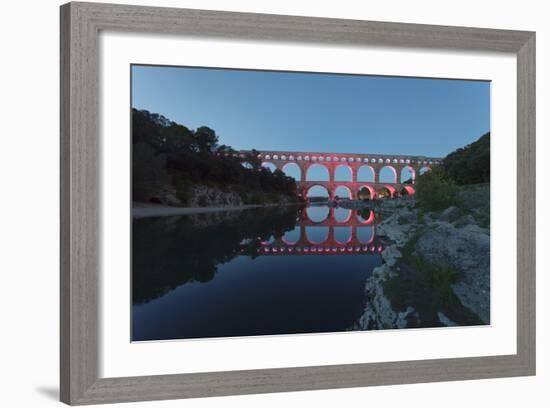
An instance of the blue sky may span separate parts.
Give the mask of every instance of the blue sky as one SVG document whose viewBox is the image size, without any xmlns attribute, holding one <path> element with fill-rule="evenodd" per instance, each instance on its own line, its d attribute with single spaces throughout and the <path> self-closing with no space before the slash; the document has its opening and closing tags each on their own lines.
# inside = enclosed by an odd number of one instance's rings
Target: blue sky
<svg viewBox="0 0 550 408">
<path fill-rule="evenodd" d="M 240 149 L 316 151 L 342 153 L 371 153 L 409 155 L 444 156 L 457 148 L 473 142 L 490 129 L 490 82 L 476 81 L 301 73 L 175 67 L 139 66 L 133 65 L 132 70 L 132 106 L 161 114 L 192 129 L 202 126 L 208 126 L 216 131 L 221 143 Z"/>
</svg>

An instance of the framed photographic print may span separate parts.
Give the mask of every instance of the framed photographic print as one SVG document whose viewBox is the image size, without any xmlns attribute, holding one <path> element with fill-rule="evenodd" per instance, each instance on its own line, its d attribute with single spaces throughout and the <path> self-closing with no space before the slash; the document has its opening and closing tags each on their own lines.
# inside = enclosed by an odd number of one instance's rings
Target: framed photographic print
<svg viewBox="0 0 550 408">
<path fill-rule="evenodd" d="M 535 33 L 529 32 L 71 2 L 61 10 L 61 400 L 71 405 L 531 375 L 535 373 Z"/>
</svg>

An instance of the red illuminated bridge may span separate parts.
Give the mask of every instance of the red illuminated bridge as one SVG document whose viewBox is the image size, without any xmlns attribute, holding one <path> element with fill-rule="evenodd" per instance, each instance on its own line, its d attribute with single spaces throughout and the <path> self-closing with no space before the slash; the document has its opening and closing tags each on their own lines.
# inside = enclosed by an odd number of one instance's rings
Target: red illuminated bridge
<svg viewBox="0 0 550 408">
<path fill-rule="evenodd" d="M 261 247 L 257 249 L 258 254 L 263 255 L 342 255 L 365 254 L 379 254 L 385 249 L 385 245 L 376 237 L 373 225 L 369 240 L 363 240 L 358 236 L 356 227 L 353 227 L 351 233 L 347 239 L 341 241 L 336 238 L 335 229 L 343 227 L 327 227 L 329 231 L 325 239 L 321 242 L 316 242 L 309 239 L 305 227 L 301 227 L 301 231 L 300 238 L 296 241 L 289 241 L 283 238 L 279 238 L 269 242 L 263 242 Z"/>
<path fill-rule="evenodd" d="M 380 240 L 375 237 L 369 244 L 350 243 L 342 244 L 336 244 L 332 245 L 327 242 L 321 244 L 291 245 L 279 242 L 275 242 L 257 249 L 258 254 L 263 255 L 321 255 L 346 255 L 369 254 L 380 254 L 385 248 L 384 244 L 380 242 Z"/>
<path fill-rule="evenodd" d="M 334 198 L 336 190 L 345 191 L 350 199 L 359 199 L 359 191 L 364 196 L 360 197 L 373 199 L 383 196 L 394 197 L 400 195 L 411 195 L 415 193 L 414 186 L 416 175 L 429 170 L 433 167 L 441 164 L 442 159 L 435 157 L 368 154 L 352 153 L 348 154 L 334 153 L 286 151 L 258 151 L 258 158 L 262 160 L 262 164 L 273 169 L 278 169 L 286 173 L 293 166 L 298 173 L 297 182 L 299 195 L 307 198 L 309 190 L 315 186 L 320 186 L 326 188 L 330 200 Z M 325 180 L 321 181 L 310 180 L 309 174 L 314 167 L 326 174 Z M 380 175 L 383 171 L 393 176 L 390 180 L 380 181 Z M 342 167 L 349 174 L 344 180 L 336 175 L 342 172 Z M 242 151 L 234 155 L 242 158 L 251 151 Z M 409 179 L 409 183 L 403 183 Z"/>
<path fill-rule="evenodd" d="M 335 216 L 334 210 L 330 209 L 325 220 L 310 220 L 308 213 L 304 212 L 299 222 L 299 226 L 294 230 L 294 234 L 288 234 L 263 242 L 257 250 L 258 255 L 342 255 L 365 254 L 379 254 L 385 249 L 385 245 L 376 236 L 376 218 L 374 212 L 370 210 L 369 217 L 365 219 L 355 214 L 355 211 L 349 210 L 349 216 L 339 220 Z M 243 242 L 242 252 L 247 252 L 247 242 Z"/>
</svg>

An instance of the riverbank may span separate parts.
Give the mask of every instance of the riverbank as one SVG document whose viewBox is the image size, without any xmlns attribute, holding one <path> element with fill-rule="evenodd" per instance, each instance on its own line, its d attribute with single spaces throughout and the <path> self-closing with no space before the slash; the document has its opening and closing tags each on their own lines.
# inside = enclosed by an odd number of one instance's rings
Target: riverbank
<svg viewBox="0 0 550 408">
<path fill-rule="evenodd" d="M 295 205 L 302 205 L 301 203 L 259 204 L 238 205 L 203 207 L 183 207 L 167 206 L 159 204 L 141 203 L 133 203 L 132 210 L 132 216 L 134 219 L 169 216 L 188 215 L 219 212 L 224 211 L 240 211 L 250 209 L 268 207 L 286 206 Z"/>
<path fill-rule="evenodd" d="M 490 323 L 490 286 L 489 185 L 462 188 L 459 194 L 457 205 L 438 212 L 425 212 L 418 208 L 413 197 L 381 201 L 377 206 L 383 220 L 377 227 L 377 235 L 393 242 L 382 253 L 384 264 L 374 270 L 372 276 L 367 280 L 365 289 L 367 300 L 364 312 L 356 326 L 361 330 L 396 328 L 478 325 Z"/>
</svg>

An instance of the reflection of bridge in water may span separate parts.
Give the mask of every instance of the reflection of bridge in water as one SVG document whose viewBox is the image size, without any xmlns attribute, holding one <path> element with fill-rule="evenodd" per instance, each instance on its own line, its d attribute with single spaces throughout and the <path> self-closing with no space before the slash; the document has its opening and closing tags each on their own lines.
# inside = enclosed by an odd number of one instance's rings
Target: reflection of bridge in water
<svg viewBox="0 0 550 408">
<path fill-rule="evenodd" d="M 264 255 L 342 255 L 365 254 L 378 254 L 382 252 L 385 247 L 382 242 L 373 235 L 372 239 L 367 243 L 361 242 L 357 239 L 356 233 L 352 232 L 351 237 L 348 241 L 343 243 L 338 241 L 334 238 L 334 232 L 330 231 L 326 240 L 322 242 L 318 243 L 311 242 L 305 233 L 297 242 L 287 242 L 281 238 L 268 243 L 263 243 L 262 247 L 257 250 L 258 253 Z"/>
<path fill-rule="evenodd" d="M 324 209 L 328 207 L 310 207 L 303 212 L 299 223 L 293 231 L 287 231 L 283 236 L 275 237 L 268 241 L 261 242 L 261 246 L 256 250 L 259 255 L 342 255 L 365 254 L 379 254 L 384 250 L 385 246 L 383 242 L 376 237 L 376 218 L 373 211 L 369 211 L 366 219 L 362 217 L 352 210 L 339 209 L 341 213 L 349 212 L 343 219 L 338 219 L 335 208 L 328 209 L 326 218 L 318 221 L 310 218 L 309 209 Z"/>
<path fill-rule="evenodd" d="M 341 207 L 336 208 L 332 207 L 328 208 L 326 217 L 320 220 L 315 220 L 311 218 L 309 213 L 311 209 L 320 208 L 327 208 L 325 205 L 318 206 L 312 205 L 306 209 L 305 214 L 299 222 L 301 226 L 322 227 L 320 226 L 329 227 L 354 227 L 374 225 L 375 221 L 375 213 L 371 210 L 367 210 L 369 215 L 365 218 L 364 218 L 358 214 L 355 214 L 357 210 L 349 209 L 345 209 Z M 348 214 L 343 219 L 339 219 L 337 216 L 337 211 Z"/>
</svg>

